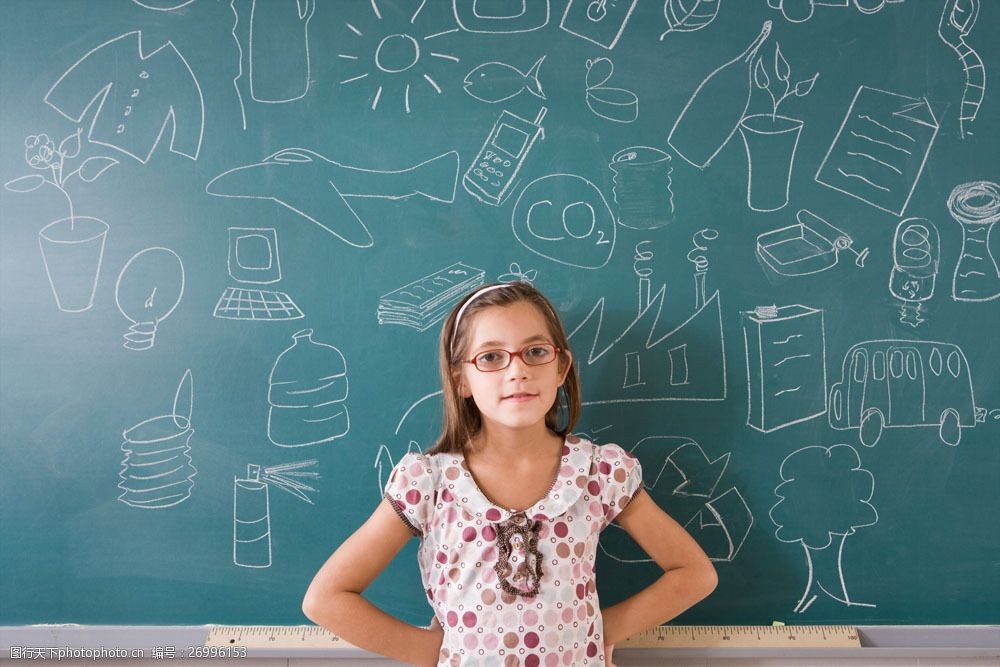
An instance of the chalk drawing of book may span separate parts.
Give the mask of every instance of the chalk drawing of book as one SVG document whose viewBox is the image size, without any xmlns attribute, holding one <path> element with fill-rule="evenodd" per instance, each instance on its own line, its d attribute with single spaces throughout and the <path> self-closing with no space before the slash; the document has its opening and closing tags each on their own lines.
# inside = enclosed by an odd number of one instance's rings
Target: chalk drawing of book
<svg viewBox="0 0 1000 667">
<path fill-rule="evenodd" d="M 826 412 L 825 333 L 823 311 L 797 304 L 783 307 L 760 307 L 744 313 L 743 332 L 747 360 L 748 404 L 747 424 L 760 431 L 767 433 L 820 416 Z"/>
<path fill-rule="evenodd" d="M 276 230 L 272 228 L 254 228 L 230 227 L 229 234 L 228 272 L 232 279 L 243 284 L 271 284 L 282 280 Z M 244 286 L 226 287 L 215 307 L 213 314 L 216 318 L 241 320 L 278 321 L 303 318 L 303 313 L 285 292 Z"/>
<path fill-rule="evenodd" d="M 848 250 L 855 255 L 855 264 L 861 268 L 870 251 L 866 248 L 860 251 L 855 250 L 853 238 L 805 208 L 797 212 L 798 224 L 763 233 L 757 237 L 757 254 L 764 263 L 776 273 L 786 276 L 798 276 L 814 274 L 830 269 L 838 263 L 840 251 Z"/>
<path fill-rule="evenodd" d="M 276 487 L 293 495 L 307 503 L 314 504 L 308 493 L 317 491 L 301 478 L 318 478 L 320 473 L 303 470 L 317 464 L 317 460 L 306 460 L 264 468 L 257 464 L 248 464 L 246 478 L 234 478 L 233 551 L 233 561 L 236 566 L 255 568 L 267 568 L 272 562 L 270 507 L 270 487 Z"/>
<path fill-rule="evenodd" d="M 412 282 L 381 297 L 378 304 L 377 315 L 379 324 L 393 324 L 411 327 L 421 331 L 426 330 L 444 318 L 452 307 L 460 300 L 463 295 L 485 283 L 485 271 L 459 262 Z"/>
<path fill-rule="evenodd" d="M 839 130 L 815 177 L 816 181 L 895 215 L 903 214 L 922 171 L 939 129 L 939 123 L 927 100 L 861 86 L 856 93 Z"/>
<path fill-rule="evenodd" d="M 170 413 L 145 420 L 124 431 L 121 448 L 125 455 L 119 475 L 121 480 L 118 486 L 123 492 L 117 499 L 131 507 L 147 509 L 161 509 L 174 506 L 189 498 L 197 470 L 192 464 L 189 441 L 194 432 L 190 421 L 193 405 L 193 382 L 190 370 L 186 370 L 177 388 Z"/>
</svg>

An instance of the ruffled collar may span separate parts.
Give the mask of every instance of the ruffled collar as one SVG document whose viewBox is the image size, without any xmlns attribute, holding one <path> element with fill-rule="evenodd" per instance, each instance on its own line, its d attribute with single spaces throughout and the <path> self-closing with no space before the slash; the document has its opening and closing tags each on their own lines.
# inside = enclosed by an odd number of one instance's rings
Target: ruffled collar
<svg viewBox="0 0 1000 667">
<path fill-rule="evenodd" d="M 496 523 L 502 523 L 519 514 L 536 521 L 546 521 L 565 513 L 583 494 L 585 484 L 578 483 L 578 478 L 589 478 L 594 452 L 594 445 L 589 441 L 570 435 L 563 442 L 561 463 L 554 482 L 548 493 L 528 509 L 514 511 L 494 504 L 479 487 L 474 479 L 462 454 L 452 455 L 452 463 L 460 472 L 454 482 L 454 494 L 458 502 L 475 517 Z"/>
</svg>

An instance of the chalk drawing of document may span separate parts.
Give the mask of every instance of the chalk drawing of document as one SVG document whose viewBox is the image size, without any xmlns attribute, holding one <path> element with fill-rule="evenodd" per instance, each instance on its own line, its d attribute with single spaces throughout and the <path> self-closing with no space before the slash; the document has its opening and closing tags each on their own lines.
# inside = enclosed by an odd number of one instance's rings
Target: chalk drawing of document
<svg viewBox="0 0 1000 667">
<path fill-rule="evenodd" d="M 895 215 L 903 215 L 939 130 L 939 123 L 927 100 L 862 86 L 858 90 L 830 147 L 815 177 L 816 181 Z"/>
<path fill-rule="evenodd" d="M 44 101 L 73 122 L 80 123 L 89 109 L 96 108 L 87 136 L 91 142 L 112 147 L 144 163 L 148 161 L 166 130 L 170 126 L 170 150 L 193 160 L 198 159 L 204 128 L 204 105 L 201 88 L 188 63 L 170 40 L 153 50 L 145 49 L 141 31 L 133 31 L 110 40 L 89 51 L 67 70 L 46 93 Z"/>
</svg>

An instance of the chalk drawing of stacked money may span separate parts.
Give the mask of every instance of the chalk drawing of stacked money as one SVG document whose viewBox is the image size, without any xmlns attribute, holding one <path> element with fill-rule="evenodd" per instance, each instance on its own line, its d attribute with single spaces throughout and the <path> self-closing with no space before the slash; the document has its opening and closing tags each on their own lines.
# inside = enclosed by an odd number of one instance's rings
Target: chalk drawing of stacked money
<svg viewBox="0 0 1000 667">
<path fill-rule="evenodd" d="M 118 486 L 123 491 L 118 500 L 133 507 L 147 509 L 161 509 L 175 506 L 188 498 L 194 485 L 193 478 L 197 473 L 190 455 L 190 439 L 194 432 L 190 421 L 194 398 L 191 370 L 186 370 L 177 388 L 171 413 L 148 419 L 124 431 L 121 447 L 125 454 L 119 476 L 121 480 Z"/>
<path fill-rule="evenodd" d="M 448 312 L 463 295 L 484 284 L 485 271 L 459 262 L 419 279 L 382 296 L 379 301 L 377 315 L 379 324 L 394 324 L 412 327 L 420 331 L 425 331 L 446 316 Z"/>
<path fill-rule="evenodd" d="M 319 478 L 318 472 L 303 470 L 317 464 L 317 460 L 306 460 L 264 468 L 257 464 L 248 464 L 246 478 L 234 478 L 233 563 L 238 566 L 256 568 L 270 567 L 272 561 L 269 487 L 273 486 L 289 493 L 308 503 L 314 504 L 308 493 L 317 490 L 304 482 L 302 478 Z"/>
<path fill-rule="evenodd" d="M 348 383 L 346 361 L 338 348 L 313 341 L 313 329 L 304 329 L 293 334 L 293 343 L 278 356 L 270 374 L 268 395 L 269 409 L 267 430 L 270 442 L 282 447 L 297 447 L 318 444 L 331 441 L 347 434 L 350 427 L 348 410 L 344 402 L 348 395 Z"/>
</svg>

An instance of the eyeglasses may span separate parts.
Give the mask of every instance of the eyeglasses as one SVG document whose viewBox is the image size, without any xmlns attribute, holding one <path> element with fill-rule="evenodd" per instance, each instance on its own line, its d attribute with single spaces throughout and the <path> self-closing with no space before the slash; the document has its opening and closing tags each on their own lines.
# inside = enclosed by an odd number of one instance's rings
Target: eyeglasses
<svg viewBox="0 0 1000 667">
<path fill-rule="evenodd" d="M 526 346 L 518 351 L 510 351 L 502 349 L 487 350 L 479 353 L 472 359 L 463 362 L 473 364 L 480 372 L 496 372 L 507 368 L 514 357 L 520 357 L 525 364 L 531 366 L 545 365 L 554 361 L 560 348 L 548 343 L 534 343 Z"/>
</svg>

